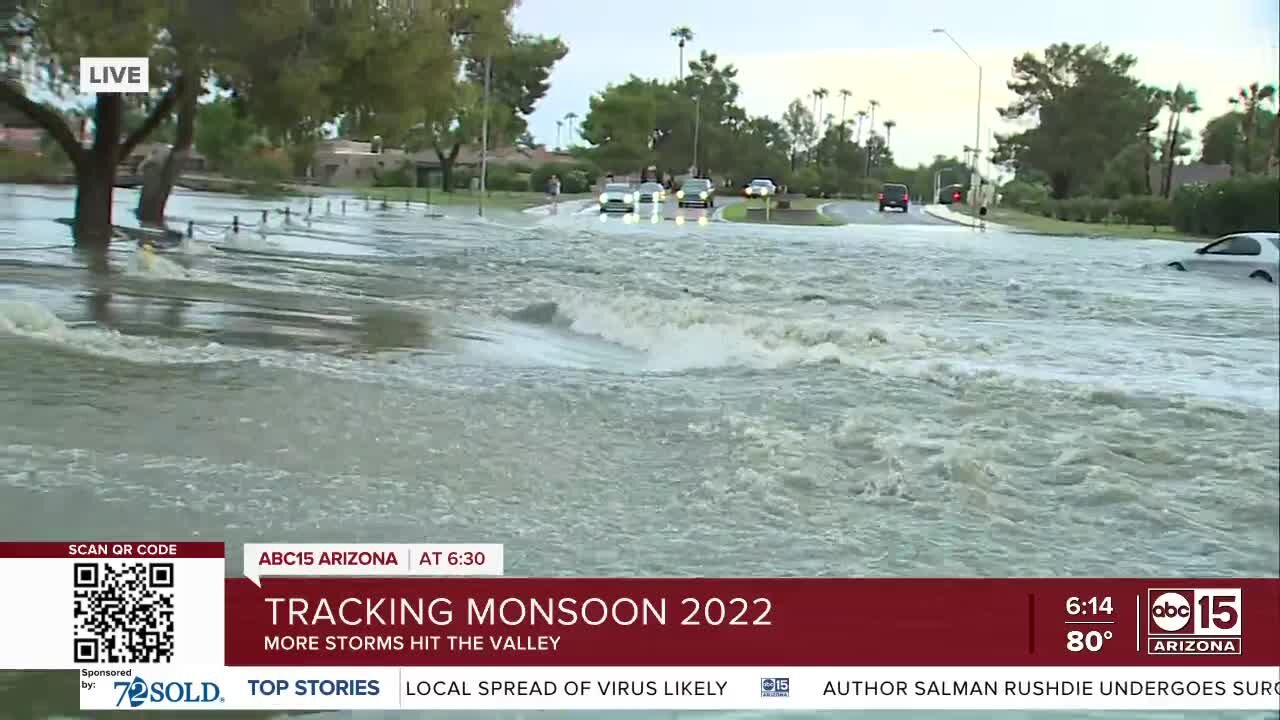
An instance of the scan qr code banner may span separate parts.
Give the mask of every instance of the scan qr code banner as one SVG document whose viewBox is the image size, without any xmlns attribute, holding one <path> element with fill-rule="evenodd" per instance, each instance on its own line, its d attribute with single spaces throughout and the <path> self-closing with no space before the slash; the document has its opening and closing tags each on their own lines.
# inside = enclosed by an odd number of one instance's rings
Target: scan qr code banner
<svg viewBox="0 0 1280 720">
<path fill-rule="evenodd" d="M 198 668 L 164 667 L 80 672 L 80 706 L 86 710 L 368 711 L 372 710 L 785 711 L 857 710 L 1053 710 L 1210 711 L 1275 710 L 1280 704 L 1280 667 L 1154 668 L 1116 667 L 913 667 L 633 667 L 337 668 Z"/>
<path fill-rule="evenodd" d="M 7 586 L 0 594 L 0 669 L 62 669 L 124 665 L 222 665 L 224 660 L 224 586 L 226 573 L 223 542 L 114 542 L 0 543 L 0 575 Z"/>
</svg>

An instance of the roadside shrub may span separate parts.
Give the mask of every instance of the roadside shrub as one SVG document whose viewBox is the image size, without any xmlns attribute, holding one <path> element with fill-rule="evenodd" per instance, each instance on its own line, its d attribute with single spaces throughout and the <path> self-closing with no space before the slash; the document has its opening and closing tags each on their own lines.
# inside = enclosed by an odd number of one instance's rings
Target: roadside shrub
<svg viewBox="0 0 1280 720">
<path fill-rule="evenodd" d="M 0 148 L 0 181 L 36 182 L 52 180 L 71 171 L 68 165 L 58 162 L 48 155 L 14 151 L 8 148 Z"/>
<path fill-rule="evenodd" d="M 1170 220 L 1179 231 L 1213 236 L 1242 231 L 1257 230 L 1280 231 L 1280 179 L 1256 176 L 1234 178 L 1208 185 L 1181 186 L 1175 191 L 1170 207 Z"/>
<path fill-rule="evenodd" d="M 792 177 L 788 189 L 792 193 L 798 193 L 813 197 L 820 195 L 822 179 L 818 171 L 812 167 L 806 167 L 797 171 Z"/>
<path fill-rule="evenodd" d="M 456 166 L 451 174 L 450 183 L 453 189 L 470 189 L 472 180 L 476 178 L 476 174 L 469 168 L 457 168 Z"/>
<path fill-rule="evenodd" d="M 591 191 L 593 184 L 593 178 L 584 169 L 572 169 L 561 177 L 561 192 L 565 194 L 571 194 L 586 193 Z"/>
<path fill-rule="evenodd" d="M 529 181 L 527 189 L 537 192 L 545 191 L 549 178 L 554 174 L 559 175 L 561 182 L 561 192 L 567 194 L 589 192 L 596 182 L 599 176 L 599 170 L 593 164 L 586 162 L 576 162 L 571 164 L 567 163 L 547 163 L 533 170 L 529 176 Z"/>
<path fill-rule="evenodd" d="M 413 185 L 413 176 L 412 178 L 413 167 L 408 161 L 402 163 L 399 167 L 390 170 L 384 169 L 380 169 L 376 171 L 373 183 L 374 187 L 407 187 Z"/>
<path fill-rule="evenodd" d="M 283 153 L 275 152 L 269 151 L 251 151 L 240 154 L 232 162 L 227 174 L 233 177 L 258 182 L 280 182 L 288 179 L 292 172 L 292 161 Z"/>
<path fill-rule="evenodd" d="M 1040 205 L 1049 198 L 1049 191 L 1045 186 L 1020 180 L 1014 180 L 1001 187 L 1002 202 L 1006 205 L 1025 212 L 1038 212 Z"/>
<path fill-rule="evenodd" d="M 488 190 L 505 191 L 526 191 L 530 189 L 529 178 L 527 174 L 521 174 L 512 169 L 510 165 L 494 166 L 487 169 L 486 174 L 486 186 Z"/>
</svg>

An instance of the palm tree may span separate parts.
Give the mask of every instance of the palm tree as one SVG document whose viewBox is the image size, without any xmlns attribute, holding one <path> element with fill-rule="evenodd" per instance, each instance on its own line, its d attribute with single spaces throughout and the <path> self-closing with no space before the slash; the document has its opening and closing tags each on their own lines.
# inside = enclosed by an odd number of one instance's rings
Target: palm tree
<svg viewBox="0 0 1280 720">
<path fill-rule="evenodd" d="M 1178 83 L 1175 89 L 1164 98 L 1165 105 L 1170 110 L 1170 116 L 1165 150 L 1164 169 L 1161 187 L 1161 195 L 1165 197 L 1170 196 L 1173 170 L 1180 143 L 1181 119 L 1183 113 L 1196 113 L 1201 109 L 1198 104 L 1195 91 L 1184 88 L 1183 83 Z"/>
<path fill-rule="evenodd" d="M 879 101 L 873 99 L 869 101 L 870 113 L 870 120 L 871 128 L 874 128 L 875 120 L 875 111 L 879 104 Z"/>
<path fill-rule="evenodd" d="M 851 93 L 848 89 L 840 89 L 839 93 L 842 99 L 840 122 L 842 140 L 844 139 L 844 135 L 846 114 L 846 105 Z"/>
<path fill-rule="evenodd" d="M 1229 99 L 1230 104 L 1242 108 L 1243 116 L 1241 122 L 1241 128 L 1244 134 L 1244 150 L 1243 165 L 1246 173 L 1252 172 L 1252 142 L 1257 120 L 1258 110 L 1262 103 L 1275 97 L 1277 88 L 1273 85 L 1259 86 L 1258 82 L 1253 82 L 1246 88 L 1239 89 L 1237 95 Z"/>
<path fill-rule="evenodd" d="M 857 139 L 855 140 L 855 144 L 861 145 L 861 140 L 863 123 L 869 114 L 864 110 L 859 110 L 856 114 L 858 118 L 857 135 Z"/>
<path fill-rule="evenodd" d="M 818 117 L 818 107 L 819 89 L 815 89 L 811 91 L 811 96 L 813 99 L 813 104 L 812 115 L 816 124 Z"/>
<path fill-rule="evenodd" d="M 556 120 L 557 132 L 557 137 L 556 148 L 558 152 L 561 148 L 561 132 L 563 124 L 563 120 Z"/>
<path fill-rule="evenodd" d="M 572 148 L 574 140 L 574 124 L 578 116 L 575 112 L 566 113 L 564 119 L 568 126 L 569 132 L 568 136 L 569 140 L 569 144 Z"/>
<path fill-rule="evenodd" d="M 683 51 L 687 42 L 691 41 L 694 37 L 693 33 L 689 27 L 685 26 L 679 26 L 670 31 L 670 37 L 678 40 L 679 56 L 679 80 L 683 78 L 684 61 L 683 58 Z"/>
<path fill-rule="evenodd" d="M 896 122 L 893 120 L 887 120 L 882 124 L 885 126 L 886 130 L 885 149 L 888 150 L 891 142 L 891 137 L 892 129 L 896 126 Z"/>
<path fill-rule="evenodd" d="M 815 91 L 818 101 L 818 108 L 816 117 L 822 117 L 822 106 L 823 102 L 830 92 L 825 88 L 820 88 Z"/>
</svg>

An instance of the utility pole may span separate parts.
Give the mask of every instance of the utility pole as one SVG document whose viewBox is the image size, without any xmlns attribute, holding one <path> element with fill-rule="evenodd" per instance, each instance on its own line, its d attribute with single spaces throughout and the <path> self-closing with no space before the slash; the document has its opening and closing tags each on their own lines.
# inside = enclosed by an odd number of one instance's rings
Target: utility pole
<svg viewBox="0 0 1280 720">
<path fill-rule="evenodd" d="M 977 67 L 978 73 L 977 102 L 976 113 L 974 154 L 972 166 L 971 187 L 971 200 L 974 207 L 978 208 L 978 198 L 972 190 L 979 187 L 981 177 L 978 164 L 981 153 L 981 113 L 983 74 L 983 68 L 948 31 L 942 28 L 933 28 L 932 33 L 943 34 Z M 974 228 L 978 228 L 978 220 L 975 212 Z"/>
<path fill-rule="evenodd" d="M 700 94 L 695 100 L 695 126 L 693 138 L 693 167 L 695 176 L 700 176 L 700 168 L 698 160 L 698 144 L 700 128 Z"/>
</svg>

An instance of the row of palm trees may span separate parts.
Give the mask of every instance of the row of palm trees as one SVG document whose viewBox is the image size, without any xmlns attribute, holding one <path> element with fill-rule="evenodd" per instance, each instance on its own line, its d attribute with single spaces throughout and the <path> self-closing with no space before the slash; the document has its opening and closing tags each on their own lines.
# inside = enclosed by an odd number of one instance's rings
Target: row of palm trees
<svg viewBox="0 0 1280 720">
<path fill-rule="evenodd" d="M 831 114 L 823 115 L 823 102 L 829 95 L 830 91 L 826 88 L 816 88 L 810 92 L 814 102 L 813 114 L 815 119 L 822 118 L 823 131 L 819 135 L 825 135 L 825 129 L 829 128 L 834 118 Z M 861 144 L 863 123 L 869 116 L 871 127 L 875 127 L 875 112 L 881 103 L 872 98 L 868 103 L 868 110 L 856 110 L 857 124 L 857 133 L 854 144 Z M 838 92 L 841 98 L 841 113 L 839 126 L 842 134 L 847 130 L 847 103 L 852 94 L 850 90 L 841 88 Z M 895 120 L 885 120 L 883 124 L 886 130 L 886 137 L 885 146 L 888 147 L 891 140 L 892 129 L 897 126 Z"/>
<path fill-rule="evenodd" d="M 1167 198 L 1173 190 L 1172 181 L 1174 165 L 1181 148 L 1184 116 L 1193 114 L 1202 110 L 1196 91 L 1187 88 L 1180 81 L 1172 91 L 1159 91 L 1154 95 L 1159 108 L 1168 110 L 1169 114 L 1162 151 L 1162 170 L 1159 194 Z M 1240 128 L 1243 135 L 1244 151 L 1241 158 L 1241 170 L 1247 174 L 1254 171 L 1252 145 L 1260 115 L 1259 111 L 1266 102 L 1277 100 L 1277 88 L 1273 85 L 1264 85 L 1254 82 L 1246 88 L 1241 88 L 1228 101 L 1241 115 Z M 1271 146 L 1268 156 L 1268 166 L 1276 164 L 1277 147 L 1280 143 L 1280 114 L 1273 121 Z M 1153 122 L 1143 130 L 1148 133 L 1156 129 L 1157 125 Z"/>
</svg>

